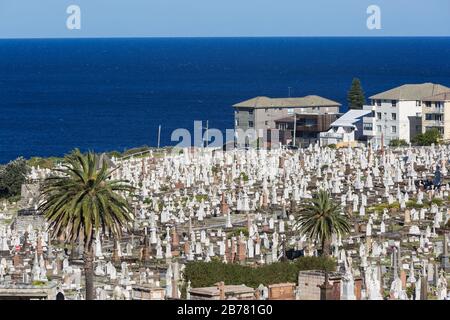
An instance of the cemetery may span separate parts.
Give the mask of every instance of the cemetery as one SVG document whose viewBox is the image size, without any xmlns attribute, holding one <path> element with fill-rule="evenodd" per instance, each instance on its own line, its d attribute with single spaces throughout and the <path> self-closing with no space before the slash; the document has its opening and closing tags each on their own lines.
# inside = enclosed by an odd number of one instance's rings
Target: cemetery
<svg viewBox="0 0 450 320">
<path fill-rule="evenodd" d="M 57 295 L 67 300 L 87 300 L 86 286 L 91 280 L 97 300 L 241 299 L 326 300 L 447 300 L 450 266 L 448 248 L 450 189 L 450 146 L 375 148 L 368 146 L 336 148 L 321 147 L 317 144 L 304 149 L 238 150 L 225 151 L 209 148 L 186 148 L 175 151 L 153 151 L 123 158 L 98 156 L 98 171 L 105 163 L 112 169 L 110 179 L 128 181 L 134 192 L 119 192 L 129 203 L 131 210 L 128 228 L 122 229 L 120 239 L 97 228 L 92 240 L 92 256 L 86 255 L 85 242 L 53 235 L 55 226 L 45 213 L 46 195 L 40 191 L 46 180 L 59 172 L 49 168 L 31 167 L 21 190 L 21 198 L 16 202 L 3 201 L 0 205 L 0 297 L 9 295 L 30 299 L 55 299 Z M 348 222 L 348 231 L 333 232 L 323 241 L 313 237 L 298 222 L 307 203 L 316 199 L 321 193 L 338 212 L 337 218 Z M 86 262 L 92 263 L 93 275 L 86 273 Z M 62 162 L 52 169 L 64 169 Z"/>
</svg>

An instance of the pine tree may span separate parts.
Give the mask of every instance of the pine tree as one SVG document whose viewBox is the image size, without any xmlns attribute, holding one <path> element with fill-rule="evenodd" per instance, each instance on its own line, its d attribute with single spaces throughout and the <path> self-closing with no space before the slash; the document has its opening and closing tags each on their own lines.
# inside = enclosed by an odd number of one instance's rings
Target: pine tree
<svg viewBox="0 0 450 320">
<path fill-rule="evenodd" d="M 354 78 L 350 89 L 348 92 L 347 100 L 348 100 L 350 110 L 351 109 L 362 109 L 364 104 L 365 104 L 365 99 L 364 92 L 362 88 L 360 80 L 358 78 Z"/>
</svg>

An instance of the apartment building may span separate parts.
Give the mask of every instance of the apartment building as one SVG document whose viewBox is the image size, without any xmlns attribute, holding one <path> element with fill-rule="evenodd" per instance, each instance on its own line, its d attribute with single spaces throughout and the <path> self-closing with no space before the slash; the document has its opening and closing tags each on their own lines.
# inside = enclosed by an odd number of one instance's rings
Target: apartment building
<svg viewBox="0 0 450 320">
<path fill-rule="evenodd" d="M 319 137 L 321 133 L 330 129 L 331 123 L 335 122 L 341 114 L 337 113 L 332 113 L 322 114 L 314 113 L 306 114 L 308 113 L 298 114 L 296 113 L 295 115 L 276 120 L 275 121 L 276 127 L 279 131 L 279 138 L 282 145 L 294 145 L 293 140 L 295 139 L 295 146 L 302 147 L 306 147 L 312 144 L 319 142 Z M 295 137 L 294 135 L 294 123 L 296 127 L 295 130 Z"/>
<path fill-rule="evenodd" d="M 311 95 L 303 97 L 281 98 L 256 97 L 233 105 L 235 118 L 235 130 L 241 129 L 245 132 L 249 129 L 255 129 L 258 133 L 276 128 L 275 120 L 288 117 L 292 117 L 295 114 L 334 114 L 339 113 L 340 103 L 315 95 Z M 242 137 L 237 136 L 238 141 L 243 141 Z"/>
<path fill-rule="evenodd" d="M 441 133 L 444 140 L 450 140 L 450 91 L 438 94 L 433 96 L 424 98 L 422 105 L 422 132 L 435 128 Z"/>
<path fill-rule="evenodd" d="M 421 84 L 406 84 L 378 94 L 369 97 L 371 104 L 362 108 L 372 112 L 370 116 L 364 117 L 363 122 L 363 133 L 367 138 L 368 142 L 375 146 L 381 146 L 382 140 L 385 146 L 389 144 L 391 140 L 400 139 L 410 142 L 413 137 L 419 133 L 423 132 L 422 124 L 423 116 L 423 104 L 425 98 L 429 98 L 450 91 L 450 89 L 442 85 L 430 83 L 425 83 Z"/>
</svg>

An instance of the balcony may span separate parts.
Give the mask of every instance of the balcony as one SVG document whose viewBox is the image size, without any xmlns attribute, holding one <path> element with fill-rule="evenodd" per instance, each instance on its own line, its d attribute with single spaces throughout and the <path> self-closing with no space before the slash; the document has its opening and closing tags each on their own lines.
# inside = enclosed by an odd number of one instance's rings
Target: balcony
<svg viewBox="0 0 450 320">
<path fill-rule="evenodd" d="M 320 131 L 317 124 L 301 124 L 296 126 L 297 131 L 308 132 L 318 132 Z"/>
<path fill-rule="evenodd" d="M 443 127 L 444 125 L 444 121 L 442 120 L 426 120 L 426 118 L 423 122 L 424 126 L 428 126 Z"/>
<path fill-rule="evenodd" d="M 321 132 L 320 134 L 320 138 L 334 139 L 338 139 L 338 140 L 343 138 L 343 134 L 342 133 L 328 132 Z"/>
</svg>

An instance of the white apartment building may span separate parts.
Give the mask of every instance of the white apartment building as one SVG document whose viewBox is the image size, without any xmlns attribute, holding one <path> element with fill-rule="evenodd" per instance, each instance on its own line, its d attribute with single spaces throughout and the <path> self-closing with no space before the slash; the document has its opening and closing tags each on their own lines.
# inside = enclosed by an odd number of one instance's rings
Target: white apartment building
<svg viewBox="0 0 450 320">
<path fill-rule="evenodd" d="M 370 97 L 371 105 L 363 106 L 364 110 L 368 110 L 372 111 L 371 116 L 364 117 L 363 122 L 363 134 L 367 136 L 367 140 L 375 147 L 381 146 L 383 140 L 385 146 L 389 145 L 390 141 L 396 139 L 402 139 L 409 143 L 415 135 L 422 132 L 422 106 L 424 98 L 433 96 L 444 92 L 448 92 L 450 89 L 442 85 L 430 83 L 422 84 L 406 84 L 378 94 Z"/>
</svg>

